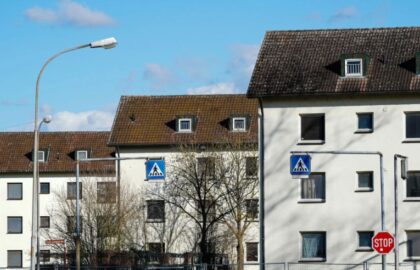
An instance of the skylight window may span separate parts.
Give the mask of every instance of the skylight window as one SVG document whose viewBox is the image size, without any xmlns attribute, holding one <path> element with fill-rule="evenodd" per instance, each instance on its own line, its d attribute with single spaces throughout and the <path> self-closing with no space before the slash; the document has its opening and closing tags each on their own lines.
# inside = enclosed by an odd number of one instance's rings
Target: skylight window
<svg viewBox="0 0 420 270">
<path fill-rule="evenodd" d="M 363 66 L 362 63 L 362 59 L 346 59 L 345 62 L 345 76 L 362 76 L 363 72 L 362 70 Z"/>
<path fill-rule="evenodd" d="M 44 162 L 46 161 L 45 156 L 45 151 L 41 150 L 39 151 L 38 152 L 38 161 L 40 162 Z"/>
<path fill-rule="evenodd" d="M 178 120 L 178 131 L 181 132 L 192 132 L 192 119 L 190 118 L 181 118 L 179 119 Z"/>
<path fill-rule="evenodd" d="M 245 131 L 246 129 L 246 118 L 244 117 L 234 117 L 233 120 L 233 131 Z"/>
<path fill-rule="evenodd" d="M 84 160 L 88 158 L 88 151 L 84 150 L 80 150 L 76 152 L 76 159 L 79 160 Z"/>
</svg>

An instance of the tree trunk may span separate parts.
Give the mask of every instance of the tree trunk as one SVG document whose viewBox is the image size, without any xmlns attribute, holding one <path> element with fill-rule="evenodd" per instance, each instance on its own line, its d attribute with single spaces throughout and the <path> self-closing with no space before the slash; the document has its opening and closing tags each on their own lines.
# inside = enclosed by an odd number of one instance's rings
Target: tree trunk
<svg viewBox="0 0 420 270">
<path fill-rule="evenodd" d="M 202 263 L 204 263 L 209 264 L 211 260 L 208 248 L 207 237 L 207 233 L 203 232 L 201 234 L 200 249 L 200 251 L 202 255 Z"/>
<path fill-rule="evenodd" d="M 237 270 L 243 270 L 244 268 L 244 246 L 242 237 L 241 236 L 239 240 L 238 238 L 237 249 Z"/>
</svg>

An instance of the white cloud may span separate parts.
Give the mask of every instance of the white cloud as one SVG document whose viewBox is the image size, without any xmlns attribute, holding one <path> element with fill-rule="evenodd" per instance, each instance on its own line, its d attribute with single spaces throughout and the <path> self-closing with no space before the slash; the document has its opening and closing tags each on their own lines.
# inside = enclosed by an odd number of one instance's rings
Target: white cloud
<svg viewBox="0 0 420 270">
<path fill-rule="evenodd" d="M 231 75 L 236 85 L 240 88 L 245 91 L 247 87 L 254 68 L 255 63 L 257 58 L 260 46 L 256 45 L 242 44 L 237 44 L 232 46 L 232 53 L 228 68 L 227 73 Z"/>
<path fill-rule="evenodd" d="M 234 94 L 242 92 L 238 89 L 237 89 L 234 83 L 219 83 L 215 84 L 204 86 L 193 88 L 191 88 L 187 90 L 187 94 L 191 95 L 210 94 Z"/>
<path fill-rule="evenodd" d="M 78 113 L 66 111 L 60 112 L 53 115 L 53 120 L 48 125 L 48 131 L 87 131 L 110 130 L 113 122 L 114 116 L 114 112 L 91 110 L 93 111 L 77 112 Z"/>
<path fill-rule="evenodd" d="M 358 14 L 358 12 L 356 8 L 352 6 L 349 6 L 339 10 L 330 17 L 329 20 L 330 23 L 334 23 L 349 20 L 355 18 Z"/>
<path fill-rule="evenodd" d="M 175 74 L 168 69 L 161 65 L 157 64 L 147 64 L 143 73 L 143 79 L 150 81 L 151 81 L 153 87 L 156 88 L 161 88 L 172 83 L 176 82 L 177 79 Z"/>
<path fill-rule="evenodd" d="M 67 24 L 80 27 L 105 26 L 113 25 L 116 23 L 115 20 L 103 12 L 101 11 L 93 10 L 86 6 L 70 0 L 61 0 L 58 5 L 55 9 L 49 9 L 38 7 L 33 7 L 26 10 L 25 13 L 26 17 L 31 20 L 37 22 L 49 24 Z"/>
</svg>

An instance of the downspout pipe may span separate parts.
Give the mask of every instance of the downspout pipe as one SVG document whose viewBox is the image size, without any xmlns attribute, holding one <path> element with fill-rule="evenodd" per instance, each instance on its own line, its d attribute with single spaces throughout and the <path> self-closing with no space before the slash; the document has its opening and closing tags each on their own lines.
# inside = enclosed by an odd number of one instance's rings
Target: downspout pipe
<svg viewBox="0 0 420 270">
<path fill-rule="evenodd" d="M 262 98 L 258 98 L 259 105 L 260 109 L 259 120 L 259 141 L 258 145 L 259 155 L 259 195 L 260 193 L 259 200 L 259 248 L 260 252 L 259 269 L 261 270 L 265 270 L 265 203 L 264 180 L 264 111 L 263 102 Z"/>
</svg>

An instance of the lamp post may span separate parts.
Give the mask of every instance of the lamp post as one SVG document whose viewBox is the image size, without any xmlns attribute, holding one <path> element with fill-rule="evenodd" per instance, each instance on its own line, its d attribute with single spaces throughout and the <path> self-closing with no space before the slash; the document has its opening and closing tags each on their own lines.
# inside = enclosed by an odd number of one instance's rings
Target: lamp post
<svg viewBox="0 0 420 270">
<path fill-rule="evenodd" d="M 31 249 L 30 253 L 31 259 L 30 267 L 31 265 L 31 270 L 35 270 L 36 258 L 35 253 L 40 251 L 36 250 L 37 240 L 38 215 L 38 211 L 37 207 L 39 199 L 39 173 L 38 175 L 39 164 L 38 159 L 39 141 L 38 108 L 39 86 L 42 75 L 47 65 L 53 60 L 63 54 L 80 49 L 87 48 L 102 48 L 109 49 L 113 48 L 118 44 L 115 38 L 111 37 L 106 39 L 101 40 L 82 45 L 68 49 L 66 49 L 50 57 L 43 65 L 38 75 L 36 83 L 35 104 L 34 134 L 33 165 L 33 187 L 32 210 L 32 221 L 31 244 Z M 37 263 L 39 267 L 39 260 Z"/>
</svg>

